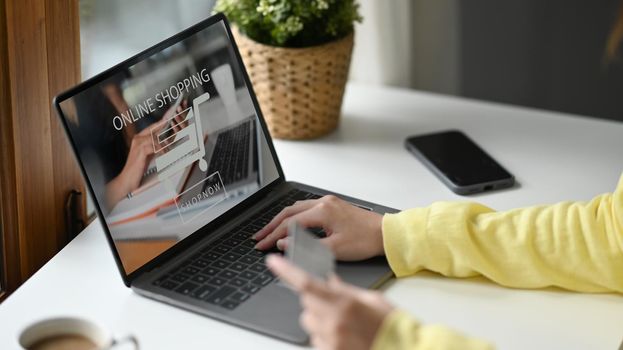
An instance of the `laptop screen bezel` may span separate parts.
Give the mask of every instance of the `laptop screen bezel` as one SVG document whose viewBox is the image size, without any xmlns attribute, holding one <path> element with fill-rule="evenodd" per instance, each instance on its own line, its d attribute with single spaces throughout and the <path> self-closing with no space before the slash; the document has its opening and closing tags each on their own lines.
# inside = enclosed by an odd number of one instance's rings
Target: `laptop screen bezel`
<svg viewBox="0 0 623 350">
<path fill-rule="evenodd" d="M 224 14 L 218 13 L 154 45 L 83 82 L 57 95 L 53 100 L 53 106 L 57 113 L 69 141 L 91 197 L 96 198 L 91 182 L 87 176 L 86 170 L 80 158 L 78 149 L 69 128 L 68 122 L 60 106 L 63 102 L 111 77 L 121 69 L 125 69 L 134 65 L 158 52 L 187 38 L 208 27 L 222 23 L 230 40 L 237 64 L 241 67 L 242 76 L 251 97 L 253 105 L 272 157 L 278 172 L 278 178 L 265 186 L 252 195 L 202 227 L 175 244 L 131 273 L 126 273 L 121 259 L 110 231 L 104 219 L 103 211 L 97 200 L 93 200 L 96 212 L 106 236 L 109 245 L 112 250 L 114 258 L 125 285 L 130 287 L 133 281 L 144 272 L 149 270 L 183 250 L 210 232 L 228 222 L 239 213 L 258 201 L 278 185 L 286 181 L 285 177 L 257 99 L 230 28 L 229 22 Z"/>
</svg>

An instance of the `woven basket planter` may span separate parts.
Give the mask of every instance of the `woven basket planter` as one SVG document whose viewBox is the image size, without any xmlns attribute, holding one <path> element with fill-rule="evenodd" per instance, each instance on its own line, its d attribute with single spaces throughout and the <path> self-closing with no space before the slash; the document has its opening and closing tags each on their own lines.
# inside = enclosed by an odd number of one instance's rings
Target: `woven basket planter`
<svg viewBox="0 0 623 350">
<path fill-rule="evenodd" d="M 285 139 L 307 139 L 322 136 L 334 130 L 338 125 L 344 91 L 349 69 L 353 44 L 353 34 L 326 44 L 305 48 L 283 48 L 261 44 L 234 30 L 234 35 L 270 132 L 273 137 Z"/>
</svg>

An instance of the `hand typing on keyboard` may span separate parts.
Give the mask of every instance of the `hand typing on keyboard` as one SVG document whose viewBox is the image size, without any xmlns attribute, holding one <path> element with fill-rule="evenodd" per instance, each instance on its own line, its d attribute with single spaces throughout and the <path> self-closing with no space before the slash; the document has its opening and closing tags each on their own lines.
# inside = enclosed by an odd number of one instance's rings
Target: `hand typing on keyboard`
<svg viewBox="0 0 623 350">
<path fill-rule="evenodd" d="M 362 260 L 384 254 L 382 235 L 381 231 L 382 221 L 382 215 L 359 208 L 335 196 L 330 195 L 317 199 L 311 199 L 299 201 L 281 211 L 263 228 L 254 235 L 253 239 L 258 241 L 256 248 L 262 250 L 270 249 L 276 245 L 279 249 L 284 250 L 287 246 L 287 234 L 289 221 L 293 220 L 305 227 L 320 227 L 324 229 L 326 237 L 321 239 L 333 252 L 338 260 L 345 260 L 349 261 Z"/>
<path fill-rule="evenodd" d="M 153 283 L 161 288 L 176 292 L 198 300 L 230 310 L 234 309 L 275 280 L 275 276 L 267 269 L 264 260 L 268 250 L 275 247 L 275 242 L 280 241 L 279 245 L 282 249 L 286 246 L 287 222 L 294 219 L 303 226 L 324 228 L 327 236 L 319 241 L 328 245 L 336 255 L 337 259 L 352 260 L 363 259 L 382 254 L 383 250 L 381 231 L 382 216 L 354 206 L 333 196 L 320 197 L 311 193 L 293 189 L 230 231 L 206 245 L 180 264 L 163 272 Z M 252 235 L 258 239 L 262 239 L 259 243 L 252 239 Z"/>
</svg>

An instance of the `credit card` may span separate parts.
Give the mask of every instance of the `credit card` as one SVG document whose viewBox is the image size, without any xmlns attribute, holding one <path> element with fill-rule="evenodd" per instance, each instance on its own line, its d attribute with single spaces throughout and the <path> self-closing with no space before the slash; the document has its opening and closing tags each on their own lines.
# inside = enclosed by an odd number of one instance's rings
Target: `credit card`
<svg viewBox="0 0 623 350">
<path fill-rule="evenodd" d="M 323 244 L 310 232 L 294 221 L 288 227 L 288 233 L 289 237 L 288 244 L 286 251 L 286 258 L 301 269 L 318 278 L 324 280 L 328 278 L 335 270 L 335 258 L 330 249 Z"/>
</svg>

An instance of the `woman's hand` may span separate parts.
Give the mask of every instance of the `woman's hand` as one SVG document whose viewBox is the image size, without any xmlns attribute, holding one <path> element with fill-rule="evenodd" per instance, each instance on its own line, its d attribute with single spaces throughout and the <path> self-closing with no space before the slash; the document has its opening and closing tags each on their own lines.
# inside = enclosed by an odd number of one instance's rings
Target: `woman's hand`
<svg viewBox="0 0 623 350">
<path fill-rule="evenodd" d="M 269 249 L 276 244 L 279 249 L 284 250 L 287 246 L 287 233 L 288 223 L 292 220 L 305 227 L 322 227 L 328 236 L 320 240 L 330 248 L 338 260 L 361 260 L 384 254 L 382 235 L 382 215 L 359 208 L 333 195 L 328 195 L 316 200 L 310 200 L 298 201 L 293 205 L 284 209 L 268 224 L 261 230 L 256 233 L 253 238 L 258 241 L 256 248 L 262 250 Z"/>
<path fill-rule="evenodd" d="M 169 108 L 160 121 L 143 130 L 132 138 L 128 155 L 125 165 L 120 175 L 123 179 L 126 194 L 138 188 L 148 165 L 154 153 L 159 148 L 155 146 L 159 144 L 159 135 L 168 128 L 172 128 L 172 136 L 188 125 L 185 119 L 186 113 L 180 113 L 187 108 L 187 101 L 183 100 L 177 108 Z M 164 141 L 165 147 L 171 144 L 175 138 L 171 137 Z M 169 119 L 172 119 L 170 124 Z"/>
<path fill-rule="evenodd" d="M 188 121 L 184 121 L 188 112 L 182 113 L 184 111 L 188 109 L 188 101 L 184 98 L 176 108 L 170 107 L 163 115 L 160 122 L 158 122 L 156 127 L 160 127 L 162 130 L 170 125 L 168 123 L 170 119 L 171 121 L 172 132 L 176 133 L 181 130 L 188 125 Z"/>
<path fill-rule="evenodd" d="M 164 113 L 162 119 L 151 126 L 152 133 L 155 145 L 161 145 L 155 148 L 159 151 L 161 150 L 168 151 L 169 146 L 174 143 L 175 139 L 174 135 L 186 127 L 187 127 L 189 123 L 186 119 L 188 112 L 188 103 L 186 99 L 181 101 L 180 105 L 175 108 L 172 106 Z"/>
<path fill-rule="evenodd" d="M 111 210 L 117 203 L 131 192 L 138 188 L 141 182 L 145 171 L 154 152 L 154 146 L 152 141 L 152 137 L 148 128 L 133 136 L 131 141 L 129 153 L 122 171 L 106 185 L 106 200 L 108 209 Z"/>
<path fill-rule="evenodd" d="M 169 108 L 161 120 L 144 129 L 139 133 L 133 136 L 130 143 L 128 155 L 122 171 L 112 180 L 107 184 L 106 197 L 108 209 L 112 209 L 118 202 L 140 186 L 145 172 L 156 151 L 165 150 L 172 143 L 174 138 L 171 137 L 163 141 L 164 146 L 158 149 L 159 141 L 158 137 L 166 128 L 172 128 L 172 134 L 179 132 L 182 128 L 186 127 L 188 122 L 185 121 L 186 113 L 180 113 L 187 108 L 188 103 L 185 99 L 177 108 Z"/>
<path fill-rule="evenodd" d="M 138 188 L 148 165 L 154 153 L 154 145 L 152 140 L 152 136 L 147 128 L 136 135 L 131 140 L 130 148 L 126 162 L 119 176 L 123 182 L 126 194 Z"/>
<path fill-rule="evenodd" d="M 303 311 L 300 317 L 300 324 L 309 333 L 312 346 L 318 349 L 369 349 L 372 345 L 378 331 L 383 321 L 394 307 L 386 301 L 380 293 L 361 289 L 344 283 L 336 276 L 332 276 L 327 283 L 318 280 L 281 257 L 269 255 L 266 262 L 271 271 L 292 287 L 299 294 Z"/>
</svg>

